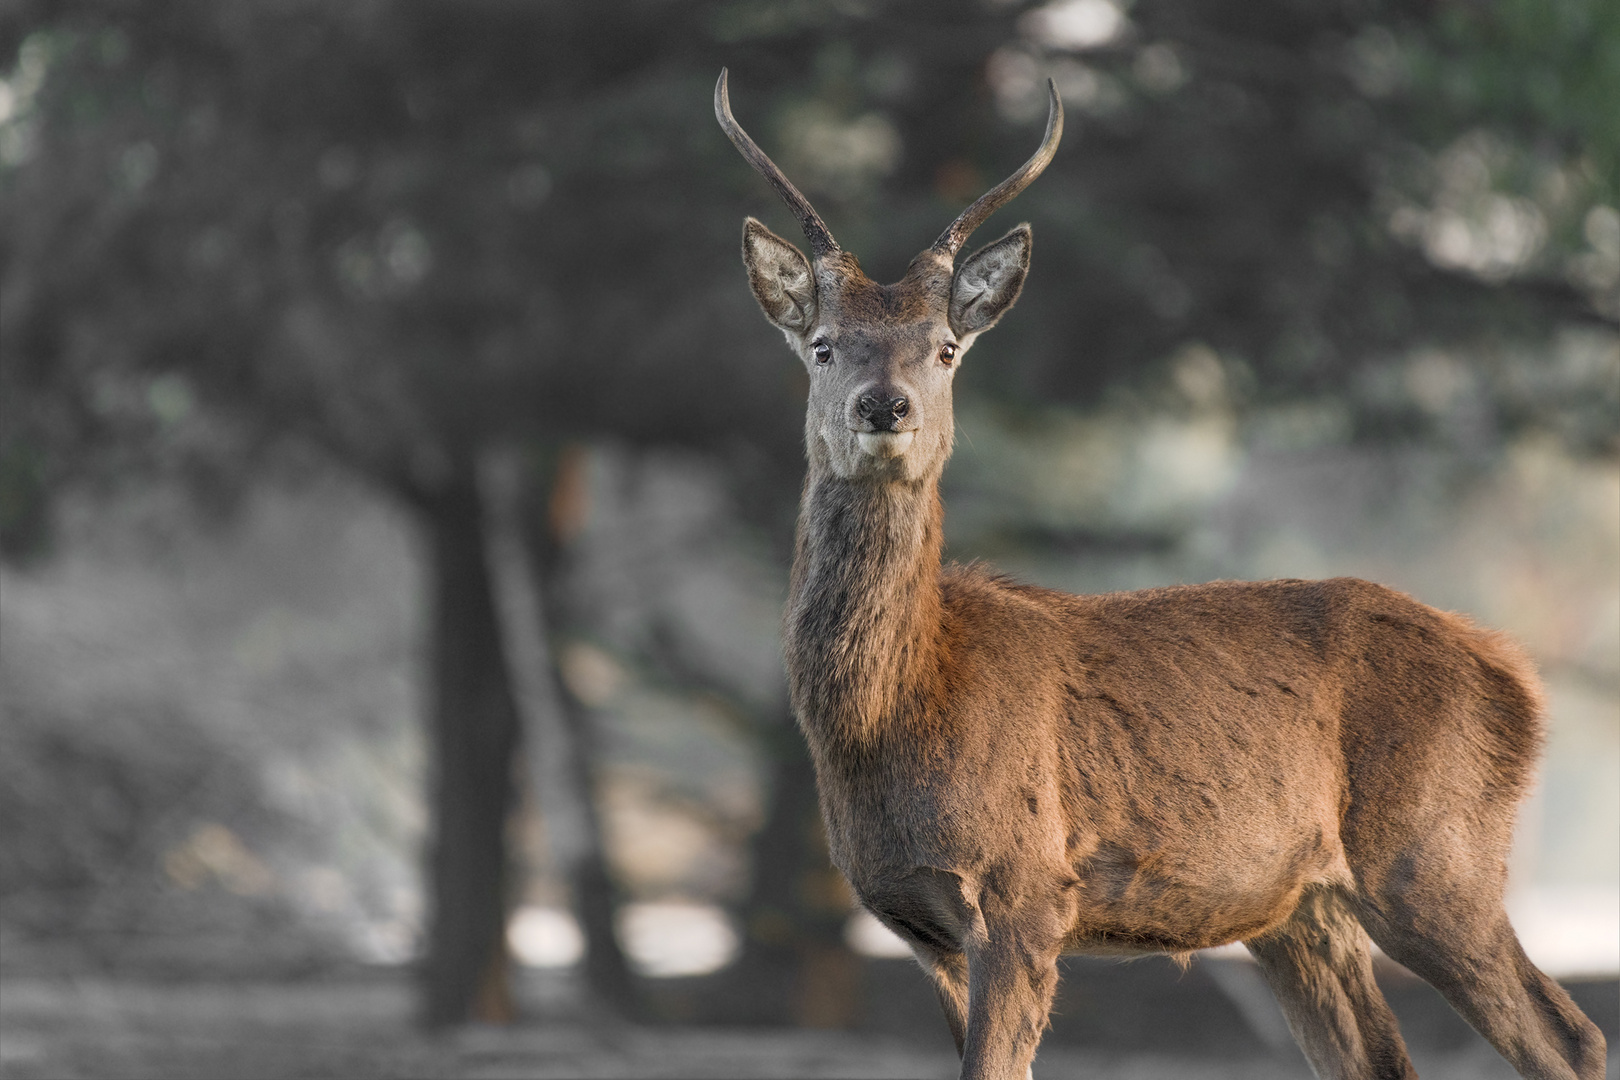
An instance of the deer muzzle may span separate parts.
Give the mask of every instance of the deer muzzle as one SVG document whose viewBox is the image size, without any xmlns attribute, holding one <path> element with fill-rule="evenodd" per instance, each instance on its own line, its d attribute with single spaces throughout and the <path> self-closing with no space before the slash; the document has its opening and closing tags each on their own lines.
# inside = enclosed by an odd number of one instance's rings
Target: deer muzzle
<svg viewBox="0 0 1620 1080">
<path fill-rule="evenodd" d="M 875 429 L 871 431 L 855 430 L 862 452 L 874 458 L 891 458 L 900 456 L 908 448 L 913 436 L 913 430 L 900 430 L 900 424 L 912 413 L 911 403 L 905 395 L 886 389 L 863 393 L 855 402 L 855 411 L 859 420 Z"/>
</svg>

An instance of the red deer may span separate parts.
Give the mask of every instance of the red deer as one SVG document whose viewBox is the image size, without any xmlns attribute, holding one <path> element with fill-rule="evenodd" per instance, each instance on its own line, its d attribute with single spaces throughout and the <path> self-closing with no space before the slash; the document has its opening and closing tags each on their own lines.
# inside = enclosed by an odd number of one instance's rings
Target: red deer
<svg viewBox="0 0 1620 1080">
<path fill-rule="evenodd" d="M 1433 985 L 1524 1077 L 1599 1080 L 1605 1072 L 1605 1039 L 1563 989 L 1529 962 L 1502 908 L 1515 806 L 1529 786 L 1542 739 L 1543 707 L 1533 666 L 1512 640 L 1365 580 L 1222 582 L 1098 596 L 1069 595 L 1014 582 L 975 566 L 942 566 L 942 508 L 937 486 L 953 443 L 952 380 L 967 350 L 1017 299 L 1029 267 L 1032 232 L 1024 223 L 956 265 L 958 251 L 977 226 L 1035 179 L 1055 155 L 1064 117 L 1054 86 L 1043 144 L 1023 167 L 968 207 L 892 286 L 870 281 L 805 198 L 732 118 L 724 71 L 714 101 L 724 132 L 799 217 L 811 258 L 748 217 L 742 254 L 754 296 L 809 371 L 805 482 L 783 632 L 793 706 L 813 757 L 832 858 L 866 908 L 906 940 L 934 982 L 967 1079 L 1025 1078 L 1048 1020 L 1062 953 L 1189 953 L 1241 940 L 1258 963 L 1312 1067 L 1324 1079 L 1413 1076 L 1395 1019 L 1374 981 L 1369 940 Z"/>
</svg>

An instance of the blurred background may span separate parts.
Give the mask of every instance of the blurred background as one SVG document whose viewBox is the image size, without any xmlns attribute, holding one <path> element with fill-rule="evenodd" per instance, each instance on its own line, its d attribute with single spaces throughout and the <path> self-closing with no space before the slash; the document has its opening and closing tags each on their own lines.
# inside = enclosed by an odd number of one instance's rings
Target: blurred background
<svg viewBox="0 0 1620 1080">
<path fill-rule="evenodd" d="M 1035 265 L 1018 310 L 976 348 L 957 382 L 958 450 L 945 478 L 949 554 L 1066 590 L 1100 591 L 1221 578 L 1366 576 L 1518 636 L 1550 689 L 1551 730 L 1539 788 L 1522 813 L 1509 905 L 1527 949 L 1615 1039 L 1620 967 L 1620 6 L 1602 0 L 1135 0 L 644 0 L 612 4 L 532 0 L 8 0 L 0 8 L 0 1061 L 4 1075 L 954 1075 L 954 1054 L 927 982 L 828 867 L 808 764 L 787 707 L 776 636 L 800 478 L 804 372 L 754 306 L 737 252 L 746 213 L 796 240 L 794 221 L 714 124 L 710 95 L 724 64 L 736 114 L 878 280 L 893 281 L 964 205 L 1019 165 L 1039 141 L 1050 75 L 1069 109 L 1065 140 L 1052 167 L 983 236 L 1032 221 Z M 1306 1070 L 1242 950 L 1218 950 L 1182 973 L 1165 961 L 1069 963 L 1042 1074 L 1301 1076 Z M 1425 1076 L 1512 1075 L 1427 989 L 1387 963 L 1381 971 Z"/>
</svg>

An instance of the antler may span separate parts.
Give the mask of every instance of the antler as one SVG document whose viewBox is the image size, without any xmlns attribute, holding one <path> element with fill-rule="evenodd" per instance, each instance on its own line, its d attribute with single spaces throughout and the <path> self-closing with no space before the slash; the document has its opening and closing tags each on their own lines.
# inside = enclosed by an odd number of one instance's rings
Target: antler
<svg viewBox="0 0 1620 1080">
<path fill-rule="evenodd" d="M 932 245 L 932 250 L 943 253 L 953 260 L 967 239 L 990 215 L 1025 189 L 1045 168 L 1053 158 L 1062 135 L 1064 115 L 1062 105 L 1053 80 L 1049 79 L 1049 115 L 1043 140 L 1037 151 L 1020 169 L 982 196 L 965 210 Z"/>
<path fill-rule="evenodd" d="M 803 195 L 739 125 L 731 113 L 728 90 L 728 70 L 723 68 L 715 89 L 714 104 L 716 116 L 722 128 L 745 159 L 770 182 L 799 221 L 815 258 L 820 258 L 841 250 L 824 223 Z"/>
</svg>

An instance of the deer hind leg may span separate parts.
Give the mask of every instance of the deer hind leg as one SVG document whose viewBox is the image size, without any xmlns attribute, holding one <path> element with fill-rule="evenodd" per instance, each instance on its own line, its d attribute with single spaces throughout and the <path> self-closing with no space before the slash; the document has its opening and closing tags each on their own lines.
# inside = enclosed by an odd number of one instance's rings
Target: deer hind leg
<svg viewBox="0 0 1620 1080">
<path fill-rule="evenodd" d="M 1605 1074 L 1606 1041 L 1597 1027 L 1575 1005 L 1565 990 L 1533 965 L 1524 952 L 1498 899 L 1500 888 L 1422 888 L 1409 882 L 1392 895 L 1360 900 L 1363 923 L 1385 952 L 1434 986 L 1467 1021 L 1524 1076 L 1536 1080 L 1602 1080 Z"/>
<path fill-rule="evenodd" d="M 968 970 L 965 955 L 959 951 L 952 952 L 914 945 L 914 952 L 921 965 L 931 978 L 959 1057 L 963 1055 L 968 1015 Z"/>
<path fill-rule="evenodd" d="M 1317 1075 L 1325 1080 L 1386 1080 L 1415 1076 L 1394 1016 L 1373 978 L 1368 936 L 1337 891 L 1320 886 L 1306 891 L 1288 921 L 1245 943 L 1282 1008 L 1288 1025 Z"/>
</svg>

